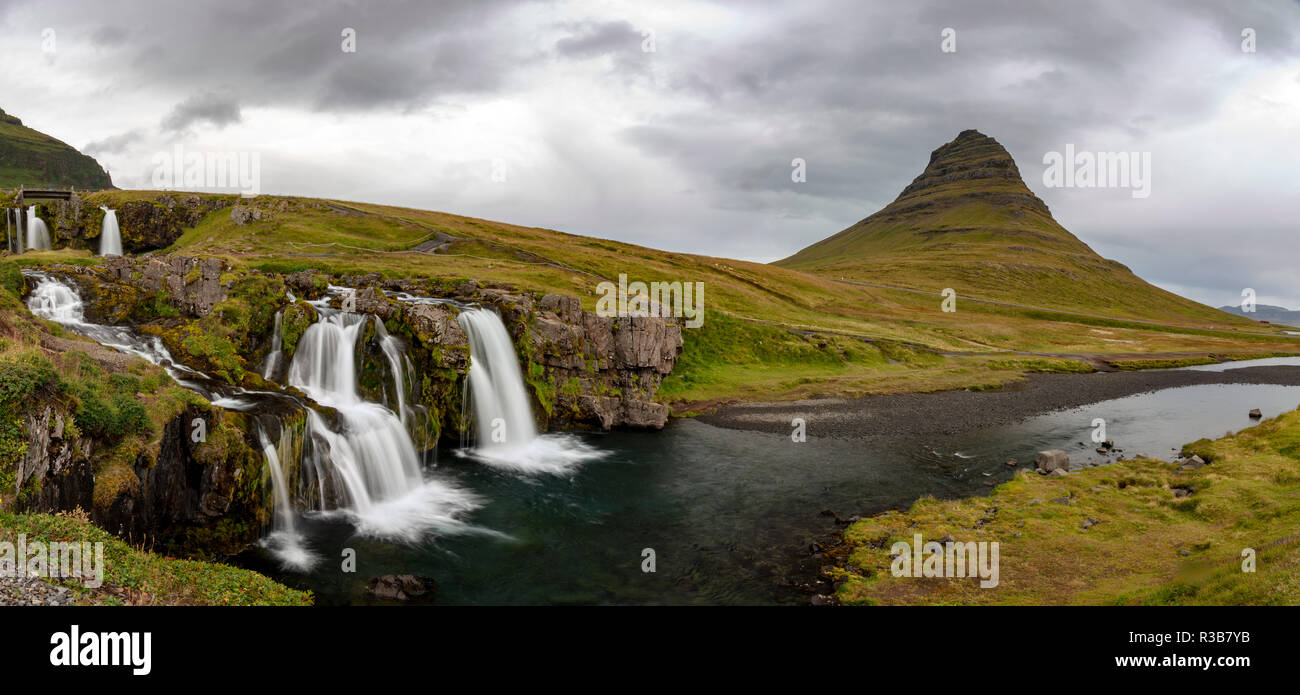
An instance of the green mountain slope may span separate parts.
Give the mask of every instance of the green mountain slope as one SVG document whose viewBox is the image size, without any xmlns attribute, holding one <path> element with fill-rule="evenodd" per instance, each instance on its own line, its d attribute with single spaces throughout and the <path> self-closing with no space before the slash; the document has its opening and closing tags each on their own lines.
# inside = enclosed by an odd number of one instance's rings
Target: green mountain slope
<svg viewBox="0 0 1300 695">
<path fill-rule="evenodd" d="M 1054 220 L 1048 207 L 1023 183 L 1013 158 L 996 140 L 971 129 L 934 151 L 926 168 L 892 203 L 864 220 L 775 264 L 838 279 L 937 291 L 952 287 L 958 295 L 1073 311 L 1158 320 L 1228 320 L 1224 313 L 1148 284 L 1120 263 L 1103 258 Z"/>
<path fill-rule="evenodd" d="M 95 160 L 63 142 L 23 125 L 21 120 L 0 110 L 0 188 L 37 187 L 67 188 L 72 187 L 85 190 L 97 190 L 114 188 L 110 176 Z"/>
</svg>

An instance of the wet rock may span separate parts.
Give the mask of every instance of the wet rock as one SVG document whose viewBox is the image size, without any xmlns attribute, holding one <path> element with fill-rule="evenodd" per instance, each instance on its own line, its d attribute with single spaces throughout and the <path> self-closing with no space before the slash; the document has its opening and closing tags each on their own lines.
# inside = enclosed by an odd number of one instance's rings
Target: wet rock
<svg viewBox="0 0 1300 695">
<path fill-rule="evenodd" d="M 1016 459 L 1012 458 L 1004 462 L 1004 466 L 1009 467 L 1015 467 L 1018 465 Z"/>
<path fill-rule="evenodd" d="M 376 598 L 387 600 L 408 601 L 415 599 L 430 598 L 437 592 L 437 581 L 429 577 L 406 574 L 404 575 L 386 575 L 370 579 L 368 585 L 368 592 Z"/>
<path fill-rule="evenodd" d="M 1253 419 L 1262 419 L 1262 413 L 1260 409 L 1252 409 L 1249 413 L 1249 417 Z"/>
</svg>

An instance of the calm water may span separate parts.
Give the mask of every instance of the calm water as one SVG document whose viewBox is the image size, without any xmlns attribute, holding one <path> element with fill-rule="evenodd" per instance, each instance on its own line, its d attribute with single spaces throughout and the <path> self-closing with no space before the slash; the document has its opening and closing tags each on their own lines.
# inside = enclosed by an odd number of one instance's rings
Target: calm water
<svg viewBox="0 0 1300 695">
<path fill-rule="evenodd" d="M 806 597 L 782 587 L 811 540 L 833 527 L 818 511 L 829 508 L 844 516 L 907 506 L 920 496 L 956 497 L 980 494 L 1014 474 L 1002 462 L 1013 457 L 1027 465 L 1041 448 L 1065 448 L 1076 462 L 1099 458 L 1090 439 L 1094 418 L 1105 418 L 1108 437 L 1129 456 L 1144 453 L 1168 459 L 1185 442 L 1251 426 L 1247 411 L 1260 407 L 1267 418 L 1300 405 L 1300 386 L 1208 385 L 1164 390 L 1031 418 L 1018 424 L 941 438 L 874 440 L 813 439 L 796 445 L 787 436 L 722 429 L 691 420 L 677 421 L 658 433 L 624 432 L 587 436 L 588 442 L 612 453 L 567 477 L 520 478 L 440 452 L 439 474 L 455 478 L 486 501 L 470 520 L 486 532 L 437 540 L 414 547 L 354 539 L 345 523 L 306 518 L 308 542 L 328 560 L 307 576 L 276 572 L 262 556 L 243 559 L 291 584 L 314 590 L 321 604 L 363 602 L 366 577 L 409 572 L 433 577 L 439 582 L 438 604 L 665 603 L 743 604 L 805 603 Z M 344 546 L 357 550 L 358 572 L 344 575 L 338 566 Z M 642 549 L 654 548 L 658 571 L 642 573 Z"/>
</svg>

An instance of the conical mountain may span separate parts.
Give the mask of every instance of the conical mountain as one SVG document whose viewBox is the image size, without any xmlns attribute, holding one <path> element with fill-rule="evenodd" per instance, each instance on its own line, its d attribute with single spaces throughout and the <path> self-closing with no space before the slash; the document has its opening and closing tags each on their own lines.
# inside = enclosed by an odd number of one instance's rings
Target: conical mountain
<svg viewBox="0 0 1300 695">
<path fill-rule="evenodd" d="M 1103 258 L 1054 220 L 1049 209 L 1025 184 L 1011 155 L 994 139 L 974 130 L 967 130 L 934 151 L 924 171 L 891 204 L 850 227 L 774 264 L 841 279 L 939 292 L 952 287 L 959 295 L 1070 311 L 1149 319 L 1225 321 L 1224 313 L 1148 284 L 1119 262 Z"/>
</svg>

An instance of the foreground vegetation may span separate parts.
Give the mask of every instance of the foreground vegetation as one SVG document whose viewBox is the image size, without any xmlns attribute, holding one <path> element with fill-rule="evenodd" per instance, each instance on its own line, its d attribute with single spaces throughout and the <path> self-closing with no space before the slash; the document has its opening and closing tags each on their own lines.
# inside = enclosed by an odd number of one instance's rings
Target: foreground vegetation
<svg viewBox="0 0 1300 695">
<path fill-rule="evenodd" d="M 72 590 L 77 604 L 118 605 L 311 605 L 311 593 L 288 588 L 255 572 L 217 563 L 175 559 L 131 547 L 125 542 L 91 523 L 86 515 L 79 511 L 55 514 L 15 514 L 0 512 L 0 540 L 16 544 L 19 534 L 25 534 L 27 541 L 87 543 L 103 543 L 103 585 L 94 589 L 87 588 L 79 581 L 53 582 Z"/>
<path fill-rule="evenodd" d="M 67 443 L 87 439 L 97 442 L 91 466 L 94 473 L 93 505 L 107 509 L 122 491 L 140 485 L 134 468 L 140 460 L 156 460 L 165 426 L 187 407 L 209 407 L 200 397 L 176 384 L 162 369 L 66 332 L 61 326 L 32 316 L 19 300 L 25 281 L 14 262 L 0 259 L 0 541 L 14 541 L 20 533 L 32 540 L 105 542 L 106 588 L 90 591 L 75 583 L 67 585 L 83 603 L 179 604 L 310 603 L 310 595 L 288 589 L 256 573 L 215 563 L 172 559 L 138 549 L 90 523 L 86 512 L 56 515 L 15 513 L 22 509 L 38 508 L 42 489 L 37 475 L 20 484 L 15 475 L 31 443 L 25 418 L 39 413 L 31 404 L 37 402 L 61 419 L 56 437 Z M 208 440 L 216 448 L 230 427 L 217 425 Z"/>
<path fill-rule="evenodd" d="M 905 511 L 894 511 L 855 523 L 844 532 L 848 544 L 845 566 L 834 570 L 841 602 L 848 604 L 1081 604 L 1170 605 L 1175 604 L 1300 605 L 1300 432 L 1300 411 L 1294 411 L 1216 441 L 1201 440 L 1185 447 L 1184 455 L 1199 455 L 1210 464 L 1190 471 L 1157 459 L 1136 459 L 1056 477 L 1023 472 L 985 497 L 946 501 L 924 498 Z M 927 541 L 951 536 L 957 541 L 997 541 L 1000 545 L 1000 585 L 981 590 L 977 579 L 897 578 L 891 575 L 890 546 L 897 541 L 910 542 L 918 532 Z M 1243 549 L 1254 549 L 1256 572 L 1243 572 Z"/>
</svg>

